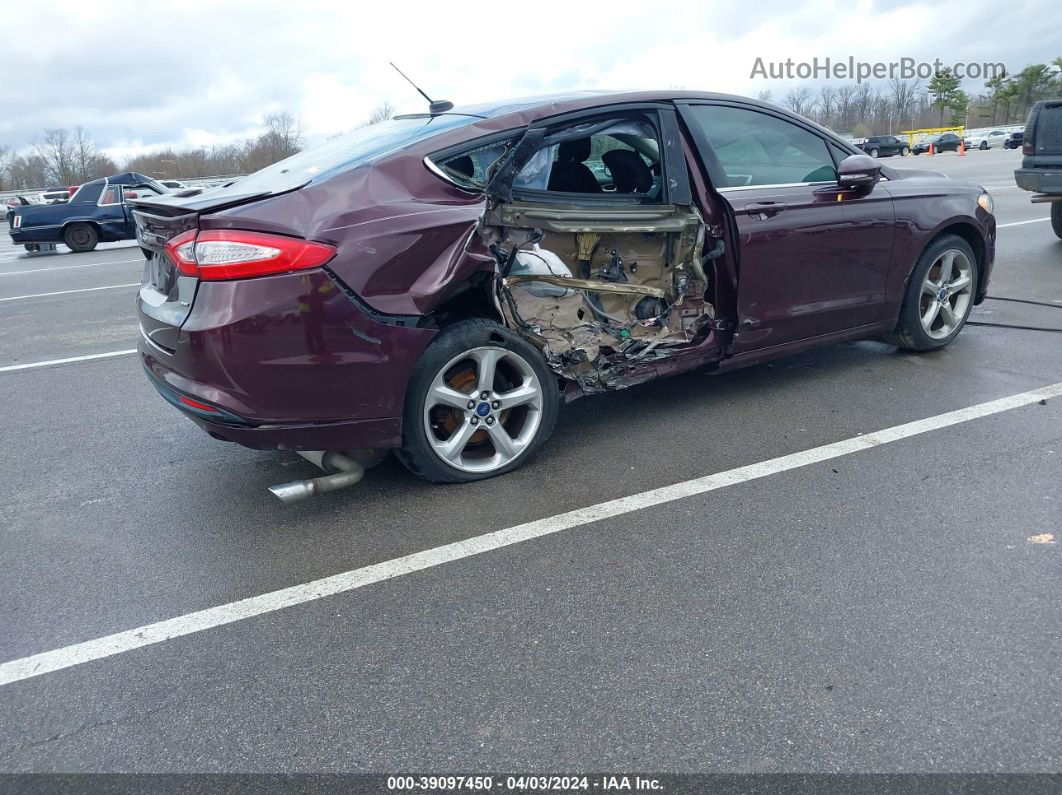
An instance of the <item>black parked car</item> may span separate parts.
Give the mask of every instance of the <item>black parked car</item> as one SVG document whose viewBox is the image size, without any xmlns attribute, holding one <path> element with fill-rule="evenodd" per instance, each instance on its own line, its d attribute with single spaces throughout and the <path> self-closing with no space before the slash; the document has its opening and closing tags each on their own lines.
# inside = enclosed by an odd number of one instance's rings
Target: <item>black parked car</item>
<svg viewBox="0 0 1062 795">
<path fill-rule="evenodd" d="M 934 147 L 934 152 L 937 153 L 949 151 L 958 151 L 963 141 L 961 137 L 952 133 L 943 133 L 921 140 L 912 147 L 911 152 L 916 155 L 928 152 L 931 143 Z"/>
<path fill-rule="evenodd" d="M 1016 149 L 1022 146 L 1024 135 L 1023 131 L 1009 133 L 1003 142 L 1003 149 Z"/>
<path fill-rule="evenodd" d="M 862 143 L 856 144 L 856 146 L 875 158 L 896 155 L 906 156 L 912 151 L 907 141 L 891 135 L 869 137 Z"/>
<path fill-rule="evenodd" d="M 1062 99 L 1037 101 L 1031 109 L 1024 132 L 1022 147 L 1023 159 L 1021 168 L 1015 171 L 1016 184 L 1021 188 L 1042 195 L 1033 200 L 1051 202 L 1051 217 L 1054 233 L 1062 239 Z"/>
</svg>

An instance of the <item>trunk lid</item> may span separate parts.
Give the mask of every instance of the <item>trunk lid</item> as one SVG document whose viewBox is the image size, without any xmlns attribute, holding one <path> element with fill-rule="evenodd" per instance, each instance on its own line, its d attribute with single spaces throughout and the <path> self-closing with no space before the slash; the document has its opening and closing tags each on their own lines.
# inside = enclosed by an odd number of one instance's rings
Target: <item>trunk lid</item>
<svg viewBox="0 0 1062 795">
<path fill-rule="evenodd" d="M 167 352 L 174 352 L 181 327 L 191 312 L 199 279 L 181 274 L 164 249 L 169 240 L 185 231 L 198 228 L 200 216 L 204 213 L 251 202 L 269 195 L 271 191 L 255 190 L 239 190 L 236 184 L 215 189 L 193 189 L 174 194 L 147 197 L 130 201 L 136 226 L 137 239 L 147 259 L 137 300 L 142 334 L 149 342 Z"/>
<path fill-rule="evenodd" d="M 180 212 L 168 215 L 137 209 L 133 213 L 138 241 L 146 257 L 146 262 L 137 301 L 142 333 L 148 341 L 168 352 L 175 349 L 180 328 L 191 310 L 198 281 L 195 277 L 180 275 L 172 259 L 166 254 L 164 246 L 170 239 L 183 232 L 198 227 L 198 212 Z"/>
</svg>

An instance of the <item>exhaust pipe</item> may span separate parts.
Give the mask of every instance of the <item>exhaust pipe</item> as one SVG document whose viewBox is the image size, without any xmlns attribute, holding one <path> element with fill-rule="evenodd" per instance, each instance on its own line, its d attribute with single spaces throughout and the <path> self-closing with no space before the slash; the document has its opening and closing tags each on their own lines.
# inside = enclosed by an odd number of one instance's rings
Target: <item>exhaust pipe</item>
<svg viewBox="0 0 1062 795">
<path fill-rule="evenodd" d="M 296 451 L 299 455 L 318 466 L 326 472 L 333 472 L 316 478 L 294 481 L 279 484 L 269 487 L 270 492 L 284 503 L 295 503 L 311 497 L 351 486 L 359 482 L 362 478 L 366 468 L 378 463 L 384 457 L 377 451 L 358 451 L 360 457 L 368 459 L 364 464 L 343 453 L 319 451 Z"/>
</svg>

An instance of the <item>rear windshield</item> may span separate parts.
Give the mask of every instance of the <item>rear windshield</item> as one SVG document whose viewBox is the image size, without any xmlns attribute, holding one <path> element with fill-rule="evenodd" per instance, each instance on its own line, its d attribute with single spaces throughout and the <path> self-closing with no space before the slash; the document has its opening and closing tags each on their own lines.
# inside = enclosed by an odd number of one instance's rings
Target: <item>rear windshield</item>
<svg viewBox="0 0 1062 795">
<path fill-rule="evenodd" d="M 1062 154 L 1062 102 L 1053 101 L 1044 103 L 1040 110 L 1035 129 L 1035 154 Z"/>
<path fill-rule="evenodd" d="M 477 121 L 479 117 L 464 115 L 445 115 L 395 119 L 362 127 L 331 139 L 276 163 L 237 181 L 230 186 L 233 192 L 275 193 L 293 189 L 314 180 L 318 180 L 349 169 L 400 149 L 410 144 Z"/>
</svg>

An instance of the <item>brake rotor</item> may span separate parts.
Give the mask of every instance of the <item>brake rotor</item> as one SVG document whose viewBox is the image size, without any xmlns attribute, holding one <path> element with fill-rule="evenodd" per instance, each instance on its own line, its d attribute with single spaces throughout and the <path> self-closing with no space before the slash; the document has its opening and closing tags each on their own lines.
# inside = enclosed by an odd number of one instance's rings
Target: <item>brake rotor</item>
<svg viewBox="0 0 1062 795">
<path fill-rule="evenodd" d="M 447 434 L 445 438 L 449 438 L 465 420 L 463 412 L 459 409 L 445 406 L 436 406 L 433 410 L 432 417 L 435 425 Z M 468 395 L 470 399 L 475 399 L 474 393 L 478 381 L 476 372 L 474 368 L 469 367 L 458 371 L 446 379 L 446 383 L 453 389 Z M 484 428 L 474 432 L 468 441 L 468 445 L 478 446 L 488 442 L 488 433 Z M 496 415 L 497 422 L 503 425 L 507 421 L 509 414 L 508 408 Z"/>
<path fill-rule="evenodd" d="M 464 415 L 458 408 L 438 406 L 433 409 L 434 418 L 439 428 L 445 432 L 447 440 L 464 421 Z M 469 395 L 470 399 L 477 383 L 477 377 L 474 369 L 470 368 L 460 370 L 445 381 L 450 387 L 458 391 Z M 487 441 L 487 432 L 483 428 L 475 432 L 469 439 L 468 444 L 475 445 L 481 444 Z"/>
</svg>

